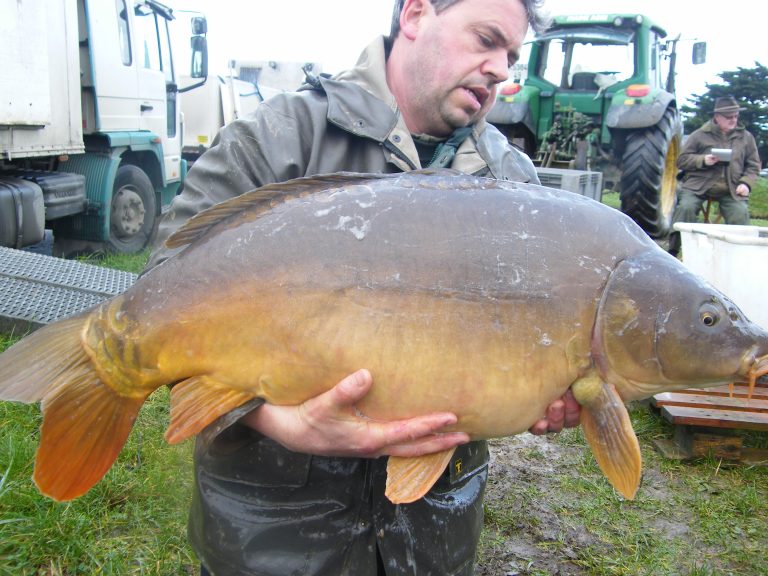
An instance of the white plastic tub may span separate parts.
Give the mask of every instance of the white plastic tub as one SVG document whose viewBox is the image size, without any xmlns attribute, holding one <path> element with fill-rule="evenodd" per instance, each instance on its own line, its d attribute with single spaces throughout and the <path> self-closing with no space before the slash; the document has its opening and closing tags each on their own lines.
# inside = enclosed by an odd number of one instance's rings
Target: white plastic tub
<svg viewBox="0 0 768 576">
<path fill-rule="evenodd" d="M 708 281 L 733 300 L 750 320 L 768 329 L 768 228 L 718 224 L 676 223 L 674 227 L 681 233 L 683 262 L 689 269 Z"/>
</svg>

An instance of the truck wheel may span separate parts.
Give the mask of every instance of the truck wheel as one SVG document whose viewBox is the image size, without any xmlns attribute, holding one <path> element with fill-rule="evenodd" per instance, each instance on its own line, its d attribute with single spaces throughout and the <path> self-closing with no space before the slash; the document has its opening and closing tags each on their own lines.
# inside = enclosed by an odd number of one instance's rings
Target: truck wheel
<svg viewBox="0 0 768 576">
<path fill-rule="evenodd" d="M 630 133 L 626 140 L 620 184 L 621 210 L 630 217 L 653 238 L 661 238 L 666 236 L 670 230 L 672 217 L 676 203 L 677 170 L 676 165 L 680 151 L 682 130 L 679 114 L 675 109 L 669 107 L 657 125 Z"/>
<path fill-rule="evenodd" d="M 138 252 L 145 248 L 151 240 L 154 232 L 157 215 L 155 191 L 149 178 L 143 170 L 134 165 L 123 165 L 118 169 L 113 190 L 110 218 L 110 233 L 108 244 L 110 249 L 117 252 L 130 253 Z"/>
</svg>

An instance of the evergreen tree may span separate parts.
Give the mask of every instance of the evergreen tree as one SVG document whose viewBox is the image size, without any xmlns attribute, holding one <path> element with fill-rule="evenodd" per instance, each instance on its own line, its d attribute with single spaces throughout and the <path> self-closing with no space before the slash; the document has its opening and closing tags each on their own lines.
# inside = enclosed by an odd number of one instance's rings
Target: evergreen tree
<svg viewBox="0 0 768 576">
<path fill-rule="evenodd" d="M 707 93 L 700 95 L 694 95 L 689 99 L 691 106 L 685 105 L 680 108 L 684 118 L 685 133 L 689 134 L 711 119 L 715 100 L 720 97 L 733 96 L 745 110 L 740 113 L 740 122 L 755 136 L 761 161 L 765 165 L 768 160 L 768 68 L 756 61 L 754 68 L 739 68 L 734 71 L 725 71 L 717 75 L 724 80 L 722 84 L 706 84 Z"/>
</svg>

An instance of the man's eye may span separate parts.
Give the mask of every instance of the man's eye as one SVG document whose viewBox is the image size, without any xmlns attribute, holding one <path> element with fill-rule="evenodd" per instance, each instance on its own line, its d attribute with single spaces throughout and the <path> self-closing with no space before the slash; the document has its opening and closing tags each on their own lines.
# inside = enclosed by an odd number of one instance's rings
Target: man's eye
<svg viewBox="0 0 768 576">
<path fill-rule="evenodd" d="M 483 35 L 479 35 L 479 38 L 481 43 L 484 47 L 489 48 L 493 47 L 494 44 L 492 39 L 489 37 Z"/>
</svg>

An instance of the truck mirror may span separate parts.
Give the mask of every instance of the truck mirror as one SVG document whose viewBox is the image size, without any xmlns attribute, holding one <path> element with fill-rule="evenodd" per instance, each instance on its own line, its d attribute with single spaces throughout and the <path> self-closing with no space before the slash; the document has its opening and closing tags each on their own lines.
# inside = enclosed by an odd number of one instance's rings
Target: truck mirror
<svg viewBox="0 0 768 576">
<path fill-rule="evenodd" d="M 692 55 L 692 63 L 695 65 L 702 64 L 706 62 L 706 42 L 697 42 L 693 44 Z"/>
<path fill-rule="evenodd" d="M 208 70 L 207 39 L 203 36 L 192 36 L 191 41 L 192 54 L 191 63 L 191 77 L 196 78 L 207 78 Z"/>
<path fill-rule="evenodd" d="M 191 20 L 192 34 L 196 36 L 199 35 L 203 35 L 207 34 L 207 22 L 206 18 L 202 17 L 193 17 Z"/>
</svg>

